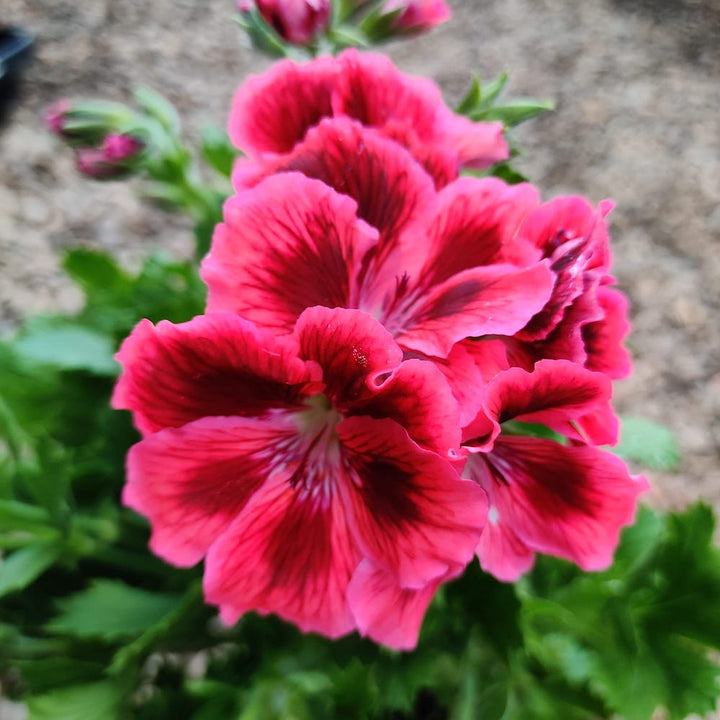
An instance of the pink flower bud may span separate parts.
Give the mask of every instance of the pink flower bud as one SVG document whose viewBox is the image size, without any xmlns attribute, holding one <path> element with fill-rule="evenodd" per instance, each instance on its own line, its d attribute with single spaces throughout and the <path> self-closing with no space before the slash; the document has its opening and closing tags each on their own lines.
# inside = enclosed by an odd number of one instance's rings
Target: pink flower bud
<svg viewBox="0 0 720 720">
<path fill-rule="evenodd" d="M 264 20 L 286 41 L 297 44 L 305 44 L 312 40 L 315 36 L 326 29 L 329 23 L 331 6 L 330 0 L 254 0 L 258 10 Z M 241 12 L 248 12 L 251 6 L 250 0 L 239 0 L 238 7 Z"/>
<path fill-rule="evenodd" d="M 382 8 L 384 13 L 401 10 L 394 24 L 396 28 L 415 33 L 425 32 L 437 25 L 448 20 L 451 14 L 449 6 L 442 0 L 386 0 Z"/>
<path fill-rule="evenodd" d="M 46 109 L 44 118 L 47 126 L 51 132 L 62 137 L 67 137 L 65 126 L 68 112 L 71 110 L 71 104 L 69 100 L 63 98 L 56 101 Z"/>
<path fill-rule="evenodd" d="M 101 150 L 104 156 L 105 161 L 109 163 L 114 163 L 123 161 L 131 158 L 139 153 L 144 146 L 142 142 L 133 136 L 116 133 L 111 133 L 106 136 L 103 142 Z"/>
<path fill-rule="evenodd" d="M 144 144 L 138 139 L 132 136 L 116 133 L 110 133 L 105 138 L 100 148 L 82 148 L 78 150 L 76 158 L 76 166 L 79 172 L 88 177 L 96 179 L 104 179 L 117 178 L 128 174 L 133 169 L 130 161 L 142 151 Z"/>
</svg>

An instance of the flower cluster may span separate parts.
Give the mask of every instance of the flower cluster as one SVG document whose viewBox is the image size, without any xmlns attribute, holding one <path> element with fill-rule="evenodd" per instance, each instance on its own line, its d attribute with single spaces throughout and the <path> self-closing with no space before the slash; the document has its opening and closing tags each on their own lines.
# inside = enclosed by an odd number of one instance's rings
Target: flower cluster
<svg viewBox="0 0 720 720">
<path fill-rule="evenodd" d="M 624 297 L 612 287 L 606 218 L 611 203 L 594 207 L 578 196 L 542 203 L 531 184 L 509 185 L 493 177 L 460 177 L 462 167 L 484 168 L 508 156 L 501 125 L 468 121 L 447 108 L 433 83 L 404 75 L 382 56 L 349 52 L 303 64 L 284 61 L 239 89 L 230 118 L 230 138 L 246 154 L 234 167 L 234 187 L 201 272 L 208 290 L 207 313 L 183 324 L 141 322 L 117 355 L 124 369 L 114 394 L 114 406 L 131 410 L 143 439 L 130 450 L 124 501 L 152 522 L 151 549 L 171 563 L 187 567 L 205 558 L 204 595 L 230 623 L 249 610 L 277 614 L 304 629 L 336 637 L 354 630 L 395 648 L 413 648 L 427 606 L 439 585 L 459 575 L 475 555 L 487 572 L 511 582 L 531 567 L 536 553 L 550 553 L 592 571 L 609 565 L 621 527 L 631 522 L 638 497 L 648 484 L 600 446 L 616 442 L 617 422 L 611 406 L 611 380 L 628 374 L 630 362 L 621 342 L 628 329 Z"/>
</svg>

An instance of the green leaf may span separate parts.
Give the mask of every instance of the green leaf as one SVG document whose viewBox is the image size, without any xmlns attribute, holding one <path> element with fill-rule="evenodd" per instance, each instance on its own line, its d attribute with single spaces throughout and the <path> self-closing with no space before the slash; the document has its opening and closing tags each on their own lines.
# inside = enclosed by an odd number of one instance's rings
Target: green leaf
<svg viewBox="0 0 720 720">
<path fill-rule="evenodd" d="M 672 470 L 677 466 L 680 456 L 679 446 L 677 439 L 669 429 L 657 423 L 643 418 L 633 417 L 621 417 L 621 425 L 620 442 L 611 450 L 625 460 L 634 461 L 656 470 Z"/>
<path fill-rule="evenodd" d="M 145 113 L 159 122 L 167 132 L 174 136 L 180 135 L 180 118 L 174 106 L 165 98 L 155 91 L 144 87 L 139 87 L 134 90 L 134 97 L 136 101 Z"/>
<path fill-rule="evenodd" d="M 151 592 L 132 587 L 120 581 L 98 579 L 93 582 L 90 587 L 60 602 L 61 613 L 46 625 L 47 630 L 55 633 L 72 635 L 83 638 L 98 638 L 111 641 L 122 638 L 138 635 L 154 625 L 178 607 L 182 600 L 182 596 Z"/>
<path fill-rule="evenodd" d="M 117 684 L 110 682 L 99 682 L 90 684 L 73 686 L 55 690 L 46 694 L 29 698 L 27 703 L 28 709 L 28 720 L 120 720 L 124 694 L 123 688 Z"/>
<path fill-rule="evenodd" d="M 200 151 L 203 158 L 211 167 L 225 177 L 229 178 L 232 173 L 232 169 L 239 152 L 231 143 L 226 132 L 215 126 L 206 126 L 201 133 L 201 142 Z"/>
<path fill-rule="evenodd" d="M 74 321 L 57 318 L 38 318 L 29 323 L 24 332 L 14 341 L 14 348 L 23 361 L 52 367 L 61 370 L 83 370 L 99 375 L 115 376 L 120 369 L 114 358 L 114 344 L 110 337 L 85 327 Z"/>
<path fill-rule="evenodd" d="M 491 121 L 500 121 L 507 127 L 513 127 L 523 122 L 543 113 L 554 109 L 554 104 L 548 100 L 520 99 L 514 99 L 501 106 L 494 106 L 479 110 L 471 114 L 472 120 Z"/>
<path fill-rule="evenodd" d="M 32 694 L 40 694 L 57 687 L 87 683 L 102 679 L 104 674 L 104 668 L 101 663 L 81 660 L 77 658 L 65 657 L 48 657 L 44 658 L 23 659 L 15 662 L 21 674 L 24 684 L 28 685 Z"/>
<path fill-rule="evenodd" d="M 658 706 L 666 708 L 672 720 L 681 720 L 691 713 L 703 713 L 712 709 L 719 692 L 720 667 L 709 651 L 720 649 L 720 550 L 713 545 L 714 519 L 709 507 L 699 504 L 682 513 L 658 516 L 647 510 L 640 512 L 637 527 L 625 529 L 615 565 L 602 573 L 581 573 L 567 563 L 540 557 L 531 576 L 517 585 L 522 604 L 522 626 L 527 650 L 547 672 L 555 673 L 576 689 L 590 692 L 626 720 L 646 720 Z"/>
<path fill-rule="evenodd" d="M 64 269 L 77 284 L 87 293 L 91 293 L 100 291 L 109 292 L 116 291 L 129 281 L 129 277 L 118 265 L 114 258 L 107 253 L 81 248 L 69 250 L 65 253 L 62 264 Z"/>
<path fill-rule="evenodd" d="M 479 104 L 481 100 L 481 87 L 479 78 L 474 76 L 469 90 L 457 106 L 455 110 L 458 114 L 466 115 L 475 109 Z"/>
<path fill-rule="evenodd" d="M 59 543 L 51 542 L 36 542 L 17 550 L 4 558 L 0 562 L 0 597 L 23 589 L 29 585 L 51 566 L 59 557 L 62 549 Z"/>
</svg>

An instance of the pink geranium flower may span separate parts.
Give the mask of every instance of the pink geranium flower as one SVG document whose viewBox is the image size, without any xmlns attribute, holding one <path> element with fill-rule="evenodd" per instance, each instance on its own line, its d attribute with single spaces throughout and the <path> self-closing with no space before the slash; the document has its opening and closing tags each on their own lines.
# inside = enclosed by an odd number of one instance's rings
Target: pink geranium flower
<svg viewBox="0 0 720 720">
<path fill-rule="evenodd" d="M 402 350 L 376 321 L 361 311 L 315 307 L 302 312 L 291 334 L 278 337 L 230 313 L 211 313 L 182 324 L 140 322 L 117 355 L 124 369 L 113 396 L 114 407 L 130 409 L 144 439 L 130 450 L 124 502 L 149 518 L 152 526 L 151 549 L 171 563 L 187 567 L 205 557 L 205 599 L 219 606 L 222 618 L 231 623 L 247 610 L 275 613 L 305 629 L 336 637 L 356 628 L 395 648 L 413 645 L 412 631 L 402 634 L 376 621 L 376 616 L 395 613 L 393 592 L 377 596 L 369 605 L 364 588 L 366 576 L 379 574 L 396 593 L 411 590 L 431 595 L 438 584 L 469 562 L 487 517 L 485 493 L 475 483 L 460 478 L 450 461 L 460 441 L 457 405 L 444 378 L 432 363 L 402 359 Z"/>
<path fill-rule="evenodd" d="M 264 75 L 251 77 L 236 94 L 229 122 L 230 139 L 250 158 L 255 159 L 268 155 L 289 153 L 323 117 L 350 117 L 406 148 L 427 168 L 439 187 L 456 178 L 460 167 L 485 167 L 509 157 L 501 123 L 474 122 L 453 113 L 444 103 L 438 87 L 430 80 L 412 77 L 399 72 L 387 57 L 350 49 L 333 58 L 324 57 L 305 64 L 298 64 L 289 60 L 278 63 Z"/>
<path fill-rule="evenodd" d="M 621 459 L 583 441 L 584 420 L 609 411 L 611 381 L 604 374 L 587 370 L 572 362 L 560 360 L 540 360 L 531 373 L 517 367 L 500 373 L 488 384 L 482 409 L 464 431 L 464 444 L 469 451 L 464 476 L 474 479 L 489 494 L 488 522 L 477 550 L 482 568 L 503 581 L 514 581 L 531 567 L 538 551 L 576 562 L 583 570 L 601 570 L 610 565 L 622 527 L 632 522 L 639 494 L 649 489 L 643 476 L 631 476 Z M 512 425 L 517 422 L 540 423 L 570 440 L 564 444 L 552 439 L 526 436 L 528 432 Z"/>
<path fill-rule="evenodd" d="M 510 187 L 495 179 L 461 179 L 436 195 L 426 186 L 414 185 L 412 172 L 395 172 L 398 182 L 388 196 L 378 193 L 367 201 L 362 214 L 380 224 L 380 232 L 357 217 L 358 205 L 350 197 L 338 193 L 324 183 L 294 172 L 275 174 L 230 199 L 225 206 L 225 223 L 217 227 L 210 252 L 203 263 L 202 275 L 209 288 L 208 309 L 233 312 L 280 333 L 290 332 L 302 311 L 309 306 L 360 308 L 381 321 L 404 350 L 445 360 L 456 343 L 469 336 L 514 335 L 548 302 L 554 278 L 545 260 L 521 266 L 517 261 L 524 260 L 526 247 L 513 241 L 525 189 Z M 367 144 L 364 149 L 379 178 L 400 166 L 379 164 Z M 372 187 L 362 176 L 360 165 L 353 181 Z M 327 165 L 333 165 L 333 149 L 328 136 Z M 409 206 L 384 205 L 389 199 L 401 203 L 407 198 Z M 387 227 L 404 226 L 403 232 L 387 233 Z M 347 134 L 348 144 L 362 140 Z"/>
</svg>

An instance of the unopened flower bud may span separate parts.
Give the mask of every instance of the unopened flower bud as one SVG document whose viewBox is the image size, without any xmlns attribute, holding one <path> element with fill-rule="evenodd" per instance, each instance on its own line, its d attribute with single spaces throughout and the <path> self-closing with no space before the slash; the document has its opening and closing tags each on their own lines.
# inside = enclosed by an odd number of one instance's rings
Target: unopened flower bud
<svg viewBox="0 0 720 720">
<path fill-rule="evenodd" d="M 382 7 L 382 13 L 388 13 L 399 10 L 401 11 L 394 22 L 394 27 L 400 30 L 413 33 L 421 33 L 426 32 L 450 18 L 451 12 L 449 6 L 442 0 L 386 0 Z"/>
<path fill-rule="evenodd" d="M 132 136 L 116 133 L 108 134 L 99 148 L 82 148 L 78 150 L 76 158 L 76 166 L 79 172 L 88 177 L 96 179 L 105 179 L 118 178 L 129 174 L 133 169 L 133 161 L 142 151 L 144 144 L 138 139 Z"/>
<path fill-rule="evenodd" d="M 65 127 L 68 115 L 71 109 L 71 104 L 69 100 L 63 98 L 56 101 L 45 111 L 45 121 L 47 126 L 53 133 L 62 137 L 67 137 L 68 135 Z"/>
<path fill-rule="evenodd" d="M 115 133 L 111 133 L 106 136 L 101 149 L 107 162 L 113 163 L 125 161 L 137 155 L 143 149 L 144 145 L 139 139 L 130 135 Z"/>
<path fill-rule="evenodd" d="M 261 17 L 276 31 L 279 36 L 288 42 L 301 45 L 306 44 L 327 28 L 330 20 L 331 0 L 255 0 L 255 5 Z M 253 4 L 251 0 L 239 0 L 238 7 L 241 12 L 249 12 Z"/>
</svg>

